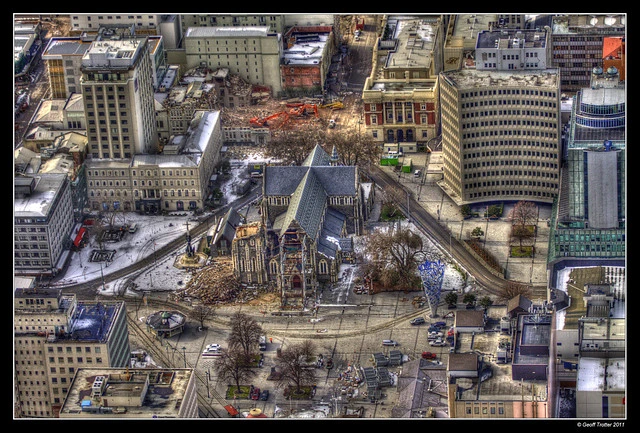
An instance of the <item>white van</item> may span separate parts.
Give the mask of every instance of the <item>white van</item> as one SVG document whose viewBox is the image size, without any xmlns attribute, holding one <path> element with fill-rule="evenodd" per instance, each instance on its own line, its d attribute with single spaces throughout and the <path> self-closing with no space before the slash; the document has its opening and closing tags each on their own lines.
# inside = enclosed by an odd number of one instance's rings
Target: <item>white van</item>
<svg viewBox="0 0 640 433">
<path fill-rule="evenodd" d="M 129 233 L 135 233 L 137 231 L 138 227 L 137 223 L 134 223 L 129 226 Z"/>
</svg>

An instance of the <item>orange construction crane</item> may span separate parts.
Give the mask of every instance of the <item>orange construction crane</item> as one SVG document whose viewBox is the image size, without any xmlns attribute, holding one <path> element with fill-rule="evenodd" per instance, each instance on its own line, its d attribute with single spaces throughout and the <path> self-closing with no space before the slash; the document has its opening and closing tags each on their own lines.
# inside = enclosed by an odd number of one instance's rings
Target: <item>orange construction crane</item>
<svg viewBox="0 0 640 433">
<path fill-rule="evenodd" d="M 260 127 L 266 126 L 270 126 L 268 122 L 273 120 L 282 116 L 285 117 L 285 122 L 289 117 L 289 113 L 285 111 L 283 111 L 268 116 L 264 118 L 254 117 L 250 119 L 250 123 L 253 125 Z"/>
</svg>

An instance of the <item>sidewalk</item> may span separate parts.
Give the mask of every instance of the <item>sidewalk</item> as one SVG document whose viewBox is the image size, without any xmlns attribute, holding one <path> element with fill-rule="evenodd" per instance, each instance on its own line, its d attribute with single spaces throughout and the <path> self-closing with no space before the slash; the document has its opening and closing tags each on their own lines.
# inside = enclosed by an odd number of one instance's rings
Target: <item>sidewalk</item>
<svg viewBox="0 0 640 433">
<path fill-rule="evenodd" d="M 441 152 L 431 152 L 429 166 L 425 167 L 427 153 L 414 153 L 405 155 L 406 158 L 411 158 L 413 166 L 411 173 L 400 173 L 400 181 L 403 186 L 413 193 L 414 199 L 435 218 L 439 220 L 442 225 L 447 227 L 453 236 L 460 241 L 468 240 L 473 229 L 479 226 L 484 232 L 484 246 L 506 271 L 506 277 L 511 280 L 541 286 L 547 286 L 547 276 L 546 261 L 550 229 L 545 222 L 551 217 L 551 205 L 537 204 L 539 211 L 539 218 L 535 243 L 535 249 L 536 253 L 534 258 L 509 258 L 508 242 L 512 224 L 508 221 L 508 216 L 515 203 L 505 203 L 503 215 L 500 219 L 493 221 L 488 221 L 483 217 L 464 220 L 457 205 L 448 196 L 437 183 L 442 179 L 441 169 L 442 165 L 442 157 Z M 486 209 L 485 205 L 472 206 L 472 211 L 477 212 L 483 215 Z M 421 178 L 414 175 L 415 170 L 421 170 L 425 180 L 424 185 L 420 183 Z M 393 166 L 381 166 L 382 169 L 397 176 Z M 535 293 L 534 296 L 546 298 L 546 293 Z"/>
</svg>

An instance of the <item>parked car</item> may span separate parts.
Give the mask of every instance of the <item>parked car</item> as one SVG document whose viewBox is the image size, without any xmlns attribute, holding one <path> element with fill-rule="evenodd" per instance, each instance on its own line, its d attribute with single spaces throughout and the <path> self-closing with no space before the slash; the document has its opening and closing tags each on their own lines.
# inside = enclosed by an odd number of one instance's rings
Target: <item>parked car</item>
<svg viewBox="0 0 640 433">
<path fill-rule="evenodd" d="M 445 346 L 447 343 L 440 338 L 439 338 L 429 342 L 429 345 L 439 347 Z"/>
<path fill-rule="evenodd" d="M 441 332 L 429 332 L 428 336 L 428 340 L 433 340 L 444 337 L 443 336 L 443 333 Z"/>
<path fill-rule="evenodd" d="M 410 321 L 411 325 L 420 325 L 426 323 L 425 319 L 422 317 L 416 317 Z"/>
<path fill-rule="evenodd" d="M 443 321 L 439 321 L 434 323 L 431 325 L 441 328 L 446 326 L 446 322 Z"/>
<path fill-rule="evenodd" d="M 260 398 L 258 398 L 262 401 L 267 401 L 269 397 L 269 390 L 264 389 L 260 394 Z"/>
<path fill-rule="evenodd" d="M 382 341 L 382 345 L 385 346 L 398 346 L 398 342 L 394 340 L 386 340 L 386 339 Z"/>
<path fill-rule="evenodd" d="M 424 351 L 426 352 L 422 352 L 422 358 L 425 359 L 431 360 L 436 359 L 437 355 L 435 353 L 431 352 L 430 352 Z"/>
<path fill-rule="evenodd" d="M 250 395 L 250 398 L 253 400 L 258 400 L 261 394 L 261 392 L 260 388 L 256 387 L 254 387 Z"/>
<path fill-rule="evenodd" d="M 221 350 L 221 348 L 219 344 L 210 344 L 205 347 L 205 348 L 202 353 L 202 356 L 220 356 L 222 355 Z"/>
</svg>

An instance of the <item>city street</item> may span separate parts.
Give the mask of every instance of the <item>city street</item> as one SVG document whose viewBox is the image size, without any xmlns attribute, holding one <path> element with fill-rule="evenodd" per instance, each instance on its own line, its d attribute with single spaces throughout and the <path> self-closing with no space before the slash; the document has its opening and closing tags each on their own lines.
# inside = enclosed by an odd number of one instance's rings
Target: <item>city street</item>
<svg viewBox="0 0 640 433">
<path fill-rule="evenodd" d="M 216 306 L 214 318 L 208 324 L 208 329 L 199 332 L 197 323 L 189 321 L 183 334 L 164 340 L 162 347 L 159 340 L 154 350 L 166 353 L 174 361 L 168 367 L 184 368 L 183 346 L 187 366 L 195 368 L 208 385 L 199 387 L 201 395 L 208 395 L 212 405 L 220 417 L 227 417 L 223 406 L 230 403 L 241 412 L 257 407 L 271 418 L 279 406 L 282 416 L 305 410 L 322 403 L 330 403 L 332 410 L 341 411 L 343 406 L 365 406 L 364 417 L 383 418 L 393 417 L 392 410 L 398 402 L 400 390 L 392 386 L 385 389 L 378 404 L 372 403 L 362 394 L 367 390 L 364 384 L 357 387 L 355 395 L 351 399 L 342 394 L 343 382 L 340 377 L 361 367 L 373 367 L 373 353 L 389 354 L 390 350 L 401 350 L 406 362 L 419 359 L 422 352 L 426 350 L 437 353 L 437 360 L 446 363 L 449 347 L 430 347 L 427 341 L 428 325 L 414 326 L 409 323 L 412 318 L 422 316 L 429 322 L 428 309 L 411 301 L 422 292 L 379 293 L 374 295 L 358 294 L 351 291 L 341 294 L 343 304 L 321 304 L 316 314 L 292 312 L 290 316 L 280 312 L 275 302 L 258 305 L 242 305 Z M 239 400 L 235 401 L 219 401 L 226 393 L 228 381 L 219 380 L 213 370 L 215 358 L 202 357 L 201 352 L 207 344 L 217 343 L 225 348 L 229 329 L 229 317 L 238 311 L 253 317 L 263 329 L 268 340 L 264 363 L 251 385 L 271 391 L 268 401 Z M 315 369 L 317 391 L 312 400 L 290 401 L 284 399 L 283 390 L 277 388 L 277 382 L 267 379 L 276 362 L 278 348 L 310 339 L 324 358 L 333 358 L 334 369 L 319 368 Z M 140 327 L 144 329 L 143 318 L 158 310 L 150 305 L 135 312 Z M 382 339 L 394 339 L 400 344 L 396 347 L 382 347 Z M 445 320 L 450 327 L 454 319 L 442 317 L 451 311 L 443 309 L 436 320 Z M 403 366 L 389 367 L 391 374 L 402 375 Z M 131 347 L 137 349 L 135 333 L 130 333 Z M 153 348 L 141 347 L 147 351 Z"/>
</svg>

